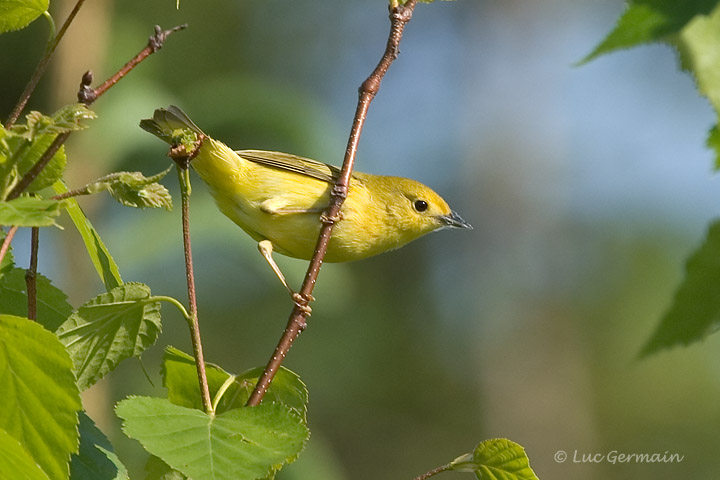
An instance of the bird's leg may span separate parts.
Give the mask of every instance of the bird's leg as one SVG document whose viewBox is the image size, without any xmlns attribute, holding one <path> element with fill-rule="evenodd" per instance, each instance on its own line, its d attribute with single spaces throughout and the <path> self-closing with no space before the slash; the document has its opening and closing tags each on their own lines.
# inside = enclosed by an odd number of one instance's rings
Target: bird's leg
<svg viewBox="0 0 720 480">
<path fill-rule="evenodd" d="M 294 303 L 309 316 L 312 310 L 308 303 L 309 302 L 315 300 L 311 295 L 307 298 L 299 293 L 292 290 L 288 284 L 282 272 L 272 257 L 273 247 L 271 242 L 268 239 L 258 242 L 258 249 L 270 266 L 278 278 L 288 291 Z"/>
</svg>

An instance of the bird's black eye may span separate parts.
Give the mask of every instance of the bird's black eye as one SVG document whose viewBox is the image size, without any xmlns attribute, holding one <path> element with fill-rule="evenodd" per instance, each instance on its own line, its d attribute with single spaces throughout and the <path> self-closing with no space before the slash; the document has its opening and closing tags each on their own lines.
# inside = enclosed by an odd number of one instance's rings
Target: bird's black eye
<svg viewBox="0 0 720 480">
<path fill-rule="evenodd" d="M 415 210 L 419 212 L 423 212 L 427 210 L 428 206 L 427 202 L 423 200 L 416 200 L 413 205 L 414 205 Z"/>
</svg>

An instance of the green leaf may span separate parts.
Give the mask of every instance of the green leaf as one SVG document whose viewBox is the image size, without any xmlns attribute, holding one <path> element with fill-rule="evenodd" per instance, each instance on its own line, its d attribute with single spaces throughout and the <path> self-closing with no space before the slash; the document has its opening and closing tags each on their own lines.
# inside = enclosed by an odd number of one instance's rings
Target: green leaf
<svg viewBox="0 0 720 480">
<path fill-rule="evenodd" d="M 202 409 L 201 399 L 194 358 L 172 347 L 167 347 L 164 355 L 163 372 L 163 382 L 168 391 L 168 399 L 174 404 L 190 408 Z M 262 403 L 281 403 L 296 412 L 301 418 L 305 419 L 308 399 L 308 392 L 307 388 L 298 375 L 284 367 L 280 367 L 264 398 Z M 237 376 L 233 383 L 225 392 L 217 405 L 216 414 L 244 406 L 263 371 L 262 366 L 247 371 Z M 218 391 L 228 378 L 230 374 L 217 365 L 206 363 L 206 373 L 211 397 L 214 399 Z"/>
<path fill-rule="evenodd" d="M 55 219 L 60 213 L 62 204 L 54 200 L 46 200 L 36 197 L 21 197 L 8 201 L 0 201 L 0 225 L 9 225 L 25 227 L 38 227 L 55 225 Z"/>
<path fill-rule="evenodd" d="M 95 118 L 95 114 L 82 104 L 72 104 L 64 107 L 51 116 L 47 116 L 35 111 L 30 112 L 26 117 L 26 123 L 14 125 L 10 131 L 4 130 L 0 135 L 0 199 L 6 198 L 7 194 L 17 183 L 22 176 L 31 169 L 44 154 L 59 134 L 79 130 L 86 128 L 84 121 L 91 118 Z M 61 177 L 67 162 L 64 149 L 62 145 L 28 188 L 28 191 L 37 191 L 49 186 Z"/>
<path fill-rule="evenodd" d="M 56 181 L 60 179 L 66 167 L 67 161 L 64 146 L 61 146 L 44 169 L 40 173 L 25 191 L 28 192 L 36 192 L 52 185 Z M 36 139 L 18 162 L 19 177 L 23 175 L 33 167 L 42 156 L 55 139 L 56 135 L 48 134 L 50 135 L 44 135 Z"/>
<path fill-rule="evenodd" d="M 70 316 L 57 330 L 57 335 L 66 347 L 74 363 L 78 386 L 83 391 L 116 367 L 119 362 L 132 356 L 140 356 L 142 352 L 155 342 L 161 329 L 160 303 L 152 299 L 149 287 L 143 284 L 131 282 L 124 284 L 98 296 L 86 303 Z"/>
<path fill-rule="evenodd" d="M 27 480 L 48 480 L 48 477 L 36 463 L 27 450 L 18 441 L 4 430 L 0 429 L 0 456 L 0 478 L 6 479 Z"/>
<path fill-rule="evenodd" d="M 99 235 L 85 215 L 77 202 L 74 198 L 69 198 L 64 201 L 64 206 L 81 236 L 91 260 L 104 284 L 107 292 L 119 286 L 123 283 L 118 267 Z M 52 186 L 57 194 L 67 193 L 69 191 L 66 186 L 62 181 L 58 181 Z"/>
<path fill-rule="evenodd" d="M 116 201 L 123 205 L 138 208 L 154 208 L 163 207 L 168 210 L 172 210 L 172 198 L 168 190 L 158 182 L 170 171 L 172 167 L 152 177 L 146 177 L 140 172 L 117 172 L 102 178 L 87 187 L 90 193 L 107 190 Z"/>
<path fill-rule="evenodd" d="M 129 480 L 127 471 L 113 451 L 112 446 L 107 438 L 95 425 L 85 412 L 81 411 L 79 417 L 80 444 L 78 453 L 72 455 L 70 470 L 72 480 Z"/>
<path fill-rule="evenodd" d="M 700 15 L 707 15 L 714 9 L 718 2 L 717 0 L 633 0 L 628 3 L 625 11 L 618 21 L 615 27 L 601 43 L 586 57 L 580 63 L 585 63 L 599 56 L 619 49 L 623 49 L 658 41 L 666 41 L 673 35 L 677 35 L 687 24 Z"/>
<path fill-rule="evenodd" d="M 65 293 L 51 284 L 48 278 L 38 273 L 36 277 L 37 309 L 36 313 L 37 322 L 53 333 L 71 314 L 74 308 L 67 302 L 67 297 Z M 0 281 L 0 313 L 26 317 L 28 303 L 25 276 L 25 270 L 20 268 L 12 268 Z"/>
<path fill-rule="evenodd" d="M 717 123 L 708 131 L 708 137 L 706 141 L 707 147 L 711 149 L 715 152 L 715 162 L 714 167 L 715 171 L 720 170 L 720 130 Z"/>
<path fill-rule="evenodd" d="M 85 121 L 97 118 L 97 115 L 84 104 L 80 103 L 66 105 L 51 116 L 47 116 L 37 111 L 32 111 L 26 115 L 26 123 L 13 126 L 11 131 L 15 134 L 19 135 L 26 139 L 31 141 L 43 135 L 65 133 L 83 130 L 87 128 Z"/>
<path fill-rule="evenodd" d="M 144 480 L 185 480 L 188 478 L 180 472 L 175 470 L 164 462 L 159 458 L 153 455 L 151 455 L 145 466 L 145 471 L 148 473 Z"/>
<path fill-rule="evenodd" d="M 49 0 L 0 0 L 0 33 L 22 29 L 28 25 L 42 14 L 48 9 Z"/>
<path fill-rule="evenodd" d="M 294 460 L 304 446 L 309 434 L 303 420 L 282 404 L 262 404 L 256 407 L 247 407 L 230 410 L 213 417 L 199 410 L 177 406 L 164 399 L 144 397 L 131 397 L 120 402 L 116 408 L 117 415 L 124 420 L 123 429 L 128 436 L 139 441 L 147 451 L 159 457 L 170 466 L 195 480 L 253 480 L 266 477 L 286 463 Z"/>
<path fill-rule="evenodd" d="M 50 479 L 68 479 L 70 455 L 78 448 L 77 413 L 81 408 L 79 392 L 72 372 L 72 363 L 65 349 L 56 336 L 36 323 L 24 318 L 8 315 L 0 315 L 0 403 L 0 427 L 21 443 Z"/>
<path fill-rule="evenodd" d="M 450 463 L 449 469 L 459 471 L 475 473 L 478 479 L 483 480 L 538 480 L 538 478 L 530 467 L 528 458 L 523 447 L 516 443 L 503 438 L 482 441 L 472 452 L 462 456 Z"/>
<path fill-rule="evenodd" d="M 663 349 L 678 345 L 685 345 L 701 340 L 720 328 L 720 272 L 720 219 L 710 225 L 705 242 L 687 259 L 685 276 L 675 295 L 671 306 L 647 343 L 642 350 L 640 355 L 645 356 Z"/>
</svg>

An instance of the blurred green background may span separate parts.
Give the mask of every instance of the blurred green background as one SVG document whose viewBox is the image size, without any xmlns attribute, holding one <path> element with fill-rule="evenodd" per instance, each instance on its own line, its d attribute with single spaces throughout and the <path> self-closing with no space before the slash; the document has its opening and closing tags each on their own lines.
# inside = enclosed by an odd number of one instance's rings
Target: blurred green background
<svg viewBox="0 0 720 480">
<path fill-rule="evenodd" d="M 719 338 L 638 361 L 637 354 L 667 307 L 682 275 L 684 258 L 701 242 L 707 223 L 717 215 L 720 196 L 703 139 L 714 115 L 689 78 L 679 72 L 671 49 L 655 46 L 612 55 L 579 68 L 572 66 L 604 36 L 622 10 L 622 1 L 560 0 L 461 0 L 419 6 L 403 40 L 401 52 L 370 111 L 357 162 L 358 170 L 416 178 L 438 190 L 475 230 L 438 232 L 401 250 L 356 263 L 324 266 L 315 293 L 313 316 L 285 362 L 309 385 L 311 442 L 299 461 L 280 472 L 279 479 L 349 480 L 411 478 L 467 452 L 483 439 L 505 436 L 525 446 L 539 478 L 715 479 L 720 468 L 717 434 L 720 421 Z M 91 68 L 99 84 L 145 45 L 154 25 L 190 24 L 92 107 L 100 115 L 87 132 L 73 135 L 68 145 L 71 188 L 118 169 L 156 173 L 168 166 L 164 145 L 138 128 L 138 121 L 170 102 L 181 106 L 207 132 L 234 147 L 282 150 L 336 164 L 341 162 L 360 84 L 380 58 L 389 26 L 384 1 L 182 0 L 177 12 L 173 1 L 93 0 L 84 6 L 29 105 L 48 112 L 74 100 L 82 72 Z M 256 249 L 255 243 L 216 210 L 205 186 L 196 180 L 192 208 L 192 230 L 205 358 L 237 373 L 266 362 L 281 332 L 292 304 Z M 185 299 L 179 212 L 127 210 L 100 196 L 80 201 L 122 268 L 124 279 L 147 282 L 155 293 Z M 163 395 L 158 369 L 164 344 L 190 351 L 187 329 L 179 315 L 166 305 L 161 341 L 139 361 L 127 361 L 85 395 L 85 406 L 138 479 L 145 459 L 138 444 L 124 438 L 110 406 L 130 393 Z M 75 307 L 103 290 L 70 227 L 42 233 L 41 270 L 69 294 Z M 0 36 L 1 112 L 5 119 L 41 54 L 48 27 L 40 19 L 25 30 Z M 612 452 L 682 454 L 682 463 L 624 464 L 573 462 L 574 455 Z M 282 257 L 278 260 L 293 284 L 299 285 L 306 263 Z M 74 2 L 57 0 L 50 7 L 59 25 Z M 24 236 L 15 241 L 15 258 L 26 259 Z M 570 456 L 563 464 L 553 459 L 560 449 Z M 174 174 L 164 182 L 176 194 Z M 468 478 L 468 474 L 447 473 L 446 478 Z"/>
</svg>

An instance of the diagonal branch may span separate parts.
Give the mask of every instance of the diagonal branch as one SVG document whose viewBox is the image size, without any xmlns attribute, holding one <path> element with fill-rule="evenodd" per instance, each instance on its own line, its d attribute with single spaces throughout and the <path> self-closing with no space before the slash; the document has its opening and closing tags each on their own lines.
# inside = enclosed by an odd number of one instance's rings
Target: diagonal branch
<svg viewBox="0 0 720 480">
<path fill-rule="evenodd" d="M 350 179 L 360 138 L 370 104 L 379 90 L 383 78 L 393 61 L 397 58 L 400 44 L 405 26 L 411 19 L 417 0 L 409 0 L 403 5 L 392 4 L 390 8 L 391 28 L 385 51 L 380 61 L 372 73 L 362 84 L 359 90 L 359 98 L 341 171 L 331 193 L 329 207 L 321 217 L 323 223 L 316 246 L 299 294 L 305 301 L 305 307 L 309 301 L 326 253 L 334 224 L 339 220 L 340 209 L 348 193 Z M 248 406 L 259 405 L 268 388 L 294 341 L 305 328 L 309 310 L 296 304 L 291 313 L 287 325 L 265 369 L 247 403 Z"/>
<path fill-rule="evenodd" d="M 134 57 L 117 72 L 95 90 L 90 87 L 93 79 L 92 73 L 88 71 L 83 75 L 78 93 L 78 100 L 88 106 L 114 85 L 147 57 L 161 48 L 166 38 L 171 34 L 186 27 L 186 25 L 181 25 L 165 31 L 161 30 L 159 26 L 155 26 L 155 34 L 149 38 L 148 45 Z M 24 175 L 9 194 L 7 200 L 17 198 L 34 180 L 50 161 L 55 153 L 65 143 L 71 132 L 67 132 L 58 135 L 39 160 Z"/>
<path fill-rule="evenodd" d="M 44 55 L 38 64 L 33 74 L 21 95 L 16 105 L 12 111 L 6 123 L 5 128 L 10 129 L 16 122 L 45 71 L 60 41 L 63 37 L 82 6 L 85 0 L 78 0 L 73 9 L 55 37 L 51 39 L 46 48 Z"/>
</svg>

